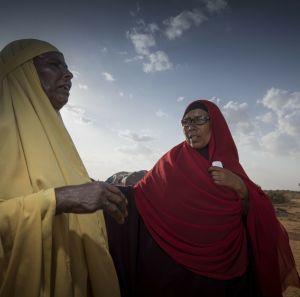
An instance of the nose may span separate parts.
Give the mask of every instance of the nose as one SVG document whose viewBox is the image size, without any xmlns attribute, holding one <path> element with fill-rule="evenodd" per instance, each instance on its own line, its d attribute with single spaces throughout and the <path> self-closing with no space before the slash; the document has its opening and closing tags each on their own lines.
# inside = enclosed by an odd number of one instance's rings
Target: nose
<svg viewBox="0 0 300 297">
<path fill-rule="evenodd" d="M 196 127 L 192 124 L 188 125 L 187 124 L 186 128 L 188 131 L 192 130 Z"/>
<path fill-rule="evenodd" d="M 74 77 L 73 76 L 72 72 L 68 69 L 66 69 L 64 73 L 64 78 L 66 78 L 70 80 Z"/>
</svg>

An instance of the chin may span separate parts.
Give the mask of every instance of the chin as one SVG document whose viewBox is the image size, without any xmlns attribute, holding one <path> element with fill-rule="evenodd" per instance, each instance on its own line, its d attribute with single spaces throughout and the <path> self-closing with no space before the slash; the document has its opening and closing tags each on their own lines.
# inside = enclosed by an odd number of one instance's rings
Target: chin
<svg viewBox="0 0 300 297">
<path fill-rule="evenodd" d="M 67 104 L 68 100 L 68 96 L 67 98 L 59 98 L 59 100 L 54 100 L 56 101 L 52 102 L 51 101 L 52 105 L 56 111 L 59 111 L 63 106 Z"/>
<path fill-rule="evenodd" d="M 197 145 L 196 143 L 196 145 L 192 145 L 190 144 L 191 147 L 196 150 L 200 150 L 204 148 L 206 146 L 201 145 Z"/>
</svg>

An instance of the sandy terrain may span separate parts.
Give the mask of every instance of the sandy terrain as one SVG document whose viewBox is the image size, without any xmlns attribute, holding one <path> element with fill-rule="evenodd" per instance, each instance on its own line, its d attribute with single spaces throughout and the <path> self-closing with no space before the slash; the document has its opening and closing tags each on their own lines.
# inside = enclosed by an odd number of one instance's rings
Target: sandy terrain
<svg viewBox="0 0 300 297">
<path fill-rule="evenodd" d="M 280 221 L 285 227 L 288 232 L 290 240 L 290 244 L 293 251 L 294 257 L 297 265 L 297 269 L 300 274 L 300 192 L 298 196 L 294 197 L 287 203 L 274 204 L 276 211 L 278 217 Z M 284 297 L 300 297 L 300 289 L 292 288 L 288 288 L 284 294 Z"/>
</svg>

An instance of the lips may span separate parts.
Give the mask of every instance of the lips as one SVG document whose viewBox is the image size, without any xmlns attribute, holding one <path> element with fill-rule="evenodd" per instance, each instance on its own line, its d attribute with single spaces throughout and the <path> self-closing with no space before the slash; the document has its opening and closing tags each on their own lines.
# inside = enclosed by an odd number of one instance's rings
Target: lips
<svg viewBox="0 0 300 297">
<path fill-rule="evenodd" d="M 67 83 L 60 85 L 58 88 L 62 89 L 68 92 L 70 91 L 71 87 L 71 83 Z"/>
<path fill-rule="evenodd" d="M 66 84 L 60 85 L 58 88 L 58 89 L 61 93 L 65 93 L 63 94 L 69 95 L 70 90 L 71 86 L 71 84 L 67 83 Z"/>
<path fill-rule="evenodd" d="M 188 139 L 193 140 L 194 140 L 199 137 L 196 135 L 188 135 Z"/>
</svg>

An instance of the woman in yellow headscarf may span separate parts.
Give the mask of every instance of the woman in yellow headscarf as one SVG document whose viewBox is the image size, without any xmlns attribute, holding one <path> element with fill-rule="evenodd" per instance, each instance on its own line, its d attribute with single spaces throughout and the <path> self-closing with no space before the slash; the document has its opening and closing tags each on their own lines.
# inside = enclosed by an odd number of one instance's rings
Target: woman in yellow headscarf
<svg viewBox="0 0 300 297">
<path fill-rule="evenodd" d="M 0 296 L 26 296 L 30 297 L 47 296 L 104 296 L 108 297 L 119 296 L 119 286 L 112 260 L 108 251 L 106 231 L 101 208 L 111 214 L 121 224 L 126 216 L 126 200 L 119 190 L 112 186 L 99 182 L 91 182 L 86 170 L 60 117 L 59 110 L 67 102 L 71 85 L 72 74 L 68 69 L 63 56 L 55 47 L 46 42 L 32 39 L 13 41 L 0 52 L 0 168 L 1 175 L 0 184 Z"/>
</svg>

